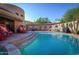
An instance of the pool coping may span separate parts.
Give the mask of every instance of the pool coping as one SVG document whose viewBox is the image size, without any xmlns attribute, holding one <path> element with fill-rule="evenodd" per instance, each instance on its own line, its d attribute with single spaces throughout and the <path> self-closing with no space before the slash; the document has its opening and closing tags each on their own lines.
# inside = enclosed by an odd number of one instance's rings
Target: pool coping
<svg viewBox="0 0 79 59">
<path fill-rule="evenodd" d="M 70 35 L 78 39 L 79 41 L 79 34 L 67 33 L 62 32 L 58 32 L 46 31 L 33 31 L 36 32 L 47 32 L 56 33 L 61 34 Z"/>
</svg>

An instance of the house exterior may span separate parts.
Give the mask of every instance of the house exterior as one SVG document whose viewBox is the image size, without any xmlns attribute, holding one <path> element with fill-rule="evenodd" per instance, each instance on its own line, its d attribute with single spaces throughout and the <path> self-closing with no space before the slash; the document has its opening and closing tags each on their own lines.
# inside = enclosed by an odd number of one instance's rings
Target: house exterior
<svg viewBox="0 0 79 59">
<path fill-rule="evenodd" d="M 44 24 L 29 24 L 25 25 L 28 26 L 28 30 L 41 31 L 62 31 L 62 23 L 48 23 Z"/>
<path fill-rule="evenodd" d="M 0 25 L 1 23 L 6 25 L 9 29 L 10 30 L 14 32 L 17 32 L 17 28 L 21 25 L 24 25 L 24 10 L 21 8 L 17 6 L 10 4 L 6 4 L 0 3 Z"/>
</svg>

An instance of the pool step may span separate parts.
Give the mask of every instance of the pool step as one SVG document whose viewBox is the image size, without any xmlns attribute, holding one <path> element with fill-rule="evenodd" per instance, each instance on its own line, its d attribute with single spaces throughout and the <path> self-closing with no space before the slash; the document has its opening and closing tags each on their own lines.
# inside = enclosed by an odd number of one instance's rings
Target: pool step
<svg viewBox="0 0 79 59">
<path fill-rule="evenodd" d="M 9 55 L 21 55 L 21 53 L 19 49 L 15 46 L 12 44 L 8 44 L 6 45 L 5 46 L 6 50 L 7 48 L 8 54 Z"/>
<path fill-rule="evenodd" d="M 13 41 L 12 44 L 13 44 L 18 48 L 22 47 L 23 44 L 26 43 L 32 39 L 35 35 L 35 33 L 34 33 L 30 34 L 30 35 L 25 37 L 18 40 Z"/>
<path fill-rule="evenodd" d="M 19 49 L 22 48 L 32 42 L 33 42 L 33 41 L 36 36 L 36 34 L 33 34 L 32 36 L 27 39 L 26 39 L 18 46 L 17 46 Z"/>
</svg>

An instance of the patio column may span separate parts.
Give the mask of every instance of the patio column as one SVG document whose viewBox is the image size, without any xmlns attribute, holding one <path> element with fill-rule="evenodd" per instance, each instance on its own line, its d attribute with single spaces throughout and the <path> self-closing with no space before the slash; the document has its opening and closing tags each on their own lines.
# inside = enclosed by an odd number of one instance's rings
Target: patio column
<svg viewBox="0 0 79 59">
<path fill-rule="evenodd" d="M 19 26 L 24 24 L 24 22 L 23 21 L 19 21 L 15 20 L 14 22 L 14 26 L 15 30 L 14 28 L 15 33 L 16 33 Z"/>
</svg>

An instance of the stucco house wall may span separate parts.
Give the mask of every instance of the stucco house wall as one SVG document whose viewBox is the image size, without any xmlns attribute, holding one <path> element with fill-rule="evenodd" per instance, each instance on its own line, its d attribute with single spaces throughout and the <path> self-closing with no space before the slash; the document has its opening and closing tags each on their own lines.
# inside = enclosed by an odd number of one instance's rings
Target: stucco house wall
<svg viewBox="0 0 79 59">
<path fill-rule="evenodd" d="M 14 31 L 16 32 L 17 28 L 22 24 L 24 24 L 24 17 L 25 19 L 24 14 L 24 10 L 21 8 L 15 5 L 11 4 L 0 3 L 0 17 L 2 17 L 6 19 L 7 20 L 11 20 L 14 24 L 13 23 L 14 27 Z M 3 18 L 2 20 L 4 20 Z M 7 22 L 6 20 L 5 22 Z"/>
</svg>

